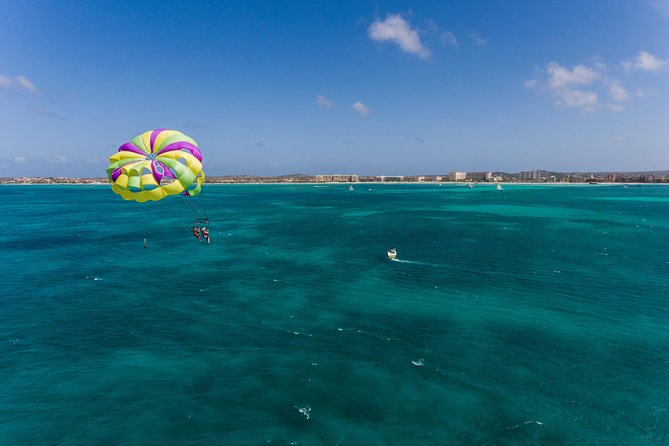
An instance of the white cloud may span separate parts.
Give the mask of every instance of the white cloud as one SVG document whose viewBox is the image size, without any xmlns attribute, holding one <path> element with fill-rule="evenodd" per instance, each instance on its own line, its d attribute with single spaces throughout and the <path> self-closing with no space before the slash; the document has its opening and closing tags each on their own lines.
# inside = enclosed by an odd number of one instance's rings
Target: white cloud
<svg viewBox="0 0 669 446">
<path fill-rule="evenodd" d="M 371 110 L 361 102 L 358 101 L 353 104 L 352 107 L 355 110 L 362 116 L 367 116 L 370 112 Z"/>
<path fill-rule="evenodd" d="M 627 141 L 627 137 L 623 135 L 615 135 L 611 137 L 613 141 L 619 143 L 623 143 Z"/>
<path fill-rule="evenodd" d="M 523 81 L 524 86 L 529 89 L 535 89 L 539 88 L 539 81 L 536 79 L 529 79 L 531 80 L 527 80 Z"/>
<path fill-rule="evenodd" d="M 1 74 L 0 75 L 0 87 L 4 88 L 8 88 L 12 87 L 13 83 L 11 79 Z"/>
<path fill-rule="evenodd" d="M 622 102 L 626 101 L 629 97 L 629 93 L 627 91 L 617 80 L 614 80 L 609 83 L 609 94 L 613 101 L 618 102 Z"/>
<path fill-rule="evenodd" d="M 487 43 L 487 39 L 482 38 L 478 32 L 472 32 L 467 35 L 471 38 L 475 45 L 480 46 L 484 45 Z"/>
<path fill-rule="evenodd" d="M 568 68 L 562 67 L 558 62 L 552 62 L 548 64 L 547 71 L 549 78 L 549 84 L 550 88 L 556 90 L 564 88 L 569 88 L 573 85 L 586 85 L 590 84 L 595 80 L 599 78 L 599 73 L 594 70 L 581 65 L 577 65 L 570 70 Z"/>
<path fill-rule="evenodd" d="M 319 107 L 324 108 L 331 108 L 332 105 L 328 98 L 323 95 L 319 95 L 318 97 L 317 95 L 316 103 Z"/>
<path fill-rule="evenodd" d="M 0 74 L 0 88 L 9 88 L 22 89 L 28 91 L 32 93 L 39 93 L 39 91 L 35 85 L 24 75 L 15 76 L 13 79 L 6 76 Z"/>
<path fill-rule="evenodd" d="M 598 97 L 596 92 L 589 90 L 581 90 L 574 87 L 577 86 L 586 86 L 591 84 L 600 77 L 599 73 L 593 69 L 580 65 L 576 65 L 572 69 L 566 68 L 556 62 L 552 62 L 547 65 L 548 85 L 548 89 L 557 97 L 556 104 L 562 106 L 580 108 L 586 111 L 594 111 L 598 102 Z"/>
<path fill-rule="evenodd" d="M 16 85 L 17 83 L 18 87 L 33 93 L 37 93 L 39 91 L 38 90 L 32 82 L 26 77 L 22 75 L 20 75 L 15 77 Z"/>
<path fill-rule="evenodd" d="M 659 71 L 668 65 L 669 61 L 661 59 L 652 54 L 642 50 L 635 59 L 628 61 L 623 61 L 622 66 L 625 71 L 639 70 L 644 71 Z"/>
<path fill-rule="evenodd" d="M 577 65 L 571 68 L 565 67 L 556 62 L 550 62 L 544 70 L 538 70 L 537 74 L 541 79 L 533 79 L 524 81 L 525 88 L 546 91 L 556 97 L 555 104 L 559 106 L 578 108 L 590 112 L 594 111 L 598 105 L 598 94 L 595 90 L 597 86 L 596 84 L 602 77 L 598 69 L 603 69 L 604 65 L 598 63 L 595 68 L 587 67 L 583 65 Z"/>
<path fill-rule="evenodd" d="M 444 45 L 449 46 L 459 47 L 459 43 L 453 33 L 449 31 L 445 31 L 440 34 L 441 40 Z"/>
<path fill-rule="evenodd" d="M 405 52 L 416 55 L 424 59 L 429 58 L 430 52 L 421 42 L 417 31 L 411 28 L 409 23 L 402 18 L 399 14 L 388 14 L 384 21 L 377 20 L 370 25 L 368 29 L 368 35 L 370 39 L 381 42 L 386 41 L 390 41 L 398 45 Z"/>
<path fill-rule="evenodd" d="M 524 81 L 525 87 L 532 90 L 547 92 L 553 95 L 556 99 L 555 104 L 561 106 L 579 108 L 585 111 L 593 111 L 599 107 L 601 98 L 608 98 L 601 103 L 602 107 L 615 112 L 620 112 L 624 110 L 624 103 L 632 99 L 646 96 L 650 93 L 644 89 L 638 88 L 629 89 L 623 85 L 621 81 L 610 76 L 610 69 L 598 58 L 594 58 L 587 66 L 580 64 L 570 68 L 563 66 L 557 62 L 550 62 L 545 68 L 537 69 L 534 78 Z M 641 51 L 637 57 L 632 60 L 624 61 L 617 67 L 629 72 L 633 70 L 648 71 L 659 71 L 669 67 L 669 60 L 663 60 L 645 51 Z"/>
<path fill-rule="evenodd" d="M 588 91 L 573 89 L 565 90 L 558 93 L 557 104 L 563 106 L 581 108 L 586 111 L 594 111 L 597 105 L 598 100 L 597 93 L 592 91 Z"/>
<path fill-rule="evenodd" d="M 26 160 L 25 156 L 16 156 L 12 159 L 17 163 L 22 164 L 25 164 Z"/>
<path fill-rule="evenodd" d="M 61 155 L 57 155 L 51 160 L 50 161 L 54 163 L 59 163 L 57 164 L 65 163 L 67 162 L 67 158 L 65 156 Z"/>
</svg>

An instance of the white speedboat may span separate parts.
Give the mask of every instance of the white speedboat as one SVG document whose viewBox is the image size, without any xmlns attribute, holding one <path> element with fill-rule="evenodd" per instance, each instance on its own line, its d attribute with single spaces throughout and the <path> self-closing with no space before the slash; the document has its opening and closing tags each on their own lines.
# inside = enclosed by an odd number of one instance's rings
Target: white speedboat
<svg viewBox="0 0 669 446">
<path fill-rule="evenodd" d="M 392 260 L 396 258 L 397 253 L 395 248 L 390 248 L 387 253 L 388 259 Z"/>
</svg>

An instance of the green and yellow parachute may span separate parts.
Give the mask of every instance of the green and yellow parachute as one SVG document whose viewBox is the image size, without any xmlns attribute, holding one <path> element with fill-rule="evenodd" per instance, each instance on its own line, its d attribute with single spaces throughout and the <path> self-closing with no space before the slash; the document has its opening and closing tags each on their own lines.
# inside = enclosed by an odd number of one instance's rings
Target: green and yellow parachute
<svg viewBox="0 0 669 446">
<path fill-rule="evenodd" d="M 193 139 L 178 131 L 162 129 L 148 131 L 136 137 L 132 141 L 121 145 L 116 153 L 109 158 L 110 164 L 106 170 L 113 191 L 126 200 L 132 200 L 140 202 L 159 200 L 170 195 L 180 195 L 194 196 L 200 193 L 205 177 L 203 169 L 201 152 Z"/>
</svg>

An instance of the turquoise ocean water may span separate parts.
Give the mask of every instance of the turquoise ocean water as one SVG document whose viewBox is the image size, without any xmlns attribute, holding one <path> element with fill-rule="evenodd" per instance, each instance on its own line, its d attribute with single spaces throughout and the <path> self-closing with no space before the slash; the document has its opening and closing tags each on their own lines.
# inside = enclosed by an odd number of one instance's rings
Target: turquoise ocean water
<svg viewBox="0 0 669 446">
<path fill-rule="evenodd" d="M 0 186 L 0 445 L 101 444 L 156 445 L 268 444 L 287 445 L 532 444 L 642 445 L 669 444 L 669 186 L 506 186 L 501 192 L 488 185 L 470 189 L 457 185 L 359 185 L 352 192 L 344 185 L 210 185 L 191 204 L 180 198 L 145 204 L 125 202 L 104 186 Z M 211 217 L 212 245 L 196 241 L 190 232 L 197 209 Z M 386 250 L 396 246 L 399 262 L 386 260 Z"/>
</svg>

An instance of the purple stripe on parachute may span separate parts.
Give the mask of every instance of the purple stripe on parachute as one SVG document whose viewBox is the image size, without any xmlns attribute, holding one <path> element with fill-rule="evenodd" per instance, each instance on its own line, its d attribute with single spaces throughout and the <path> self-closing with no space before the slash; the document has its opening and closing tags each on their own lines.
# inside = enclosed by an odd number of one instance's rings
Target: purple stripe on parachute
<svg viewBox="0 0 669 446">
<path fill-rule="evenodd" d="M 114 183 L 122 173 L 122 167 L 118 167 L 120 168 L 116 168 L 112 173 L 111 178 Z"/>
<path fill-rule="evenodd" d="M 153 130 L 150 137 L 150 149 L 151 153 L 155 153 L 154 147 L 155 141 L 160 133 L 166 129 L 155 129 L 157 130 Z"/>
<path fill-rule="evenodd" d="M 142 155 L 146 155 L 146 153 L 131 142 L 127 142 L 120 146 L 118 150 L 119 152 L 123 151 L 127 151 L 136 153 Z"/>
<path fill-rule="evenodd" d="M 202 156 L 200 151 L 198 147 L 188 142 L 184 141 L 178 141 L 168 145 L 161 150 L 158 154 L 162 154 L 162 153 L 171 151 L 180 150 L 184 150 L 190 152 L 194 156 L 202 163 Z"/>
<path fill-rule="evenodd" d="M 153 175 L 158 184 L 160 184 L 163 177 L 174 179 L 175 177 L 166 165 L 157 161 L 153 161 L 151 165 Z"/>
<path fill-rule="evenodd" d="M 135 160 L 125 163 L 124 165 L 117 168 L 112 171 L 112 180 L 114 183 L 123 172 L 123 167 L 126 167 L 130 165 L 135 164 L 144 160 Z"/>
</svg>

